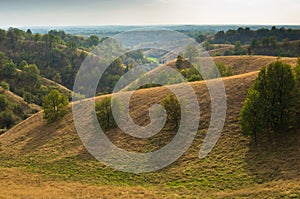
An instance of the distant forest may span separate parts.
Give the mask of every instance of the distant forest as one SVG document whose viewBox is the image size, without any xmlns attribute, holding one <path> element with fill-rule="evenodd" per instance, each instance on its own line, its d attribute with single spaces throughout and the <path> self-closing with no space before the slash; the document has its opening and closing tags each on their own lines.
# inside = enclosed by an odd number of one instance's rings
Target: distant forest
<svg viewBox="0 0 300 199">
<path fill-rule="evenodd" d="M 208 46 L 211 44 L 232 44 L 236 47 L 228 51 L 226 51 L 224 55 L 243 55 L 247 54 L 266 55 L 279 56 L 296 57 L 300 56 L 300 29 L 283 28 L 276 28 L 275 26 L 270 29 L 263 28 L 256 30 L 252 30 L 249 28 L 239 28 L 236 30 L 220 31 L 213 36 L 206 36 L 200 34 L 196 39 L 199 43 L 206 42 L 204 46 Z M 241 46 L 244 45 L 244 47 Z"/>
</svg>

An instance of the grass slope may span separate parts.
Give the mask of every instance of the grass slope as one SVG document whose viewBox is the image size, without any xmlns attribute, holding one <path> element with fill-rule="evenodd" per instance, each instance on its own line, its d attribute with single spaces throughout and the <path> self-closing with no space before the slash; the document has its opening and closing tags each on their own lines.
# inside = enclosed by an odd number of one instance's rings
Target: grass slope
<svg viewBox="0 0 300 199">
<path fill-rule="evenodd" d="M 0 174 L 8 173 L 7 180 L 0 180 L 0 188 L 8 191 L 3 192 L 3 197 L 13 197 L 15 191 L 10 194 L 9 190 L 16 190 L 16 196 L 25 197 L 35 197 L 35 192 L 37 188 L 45 190 L 39 192 L 38 197 L 45 196 L 50 192 L 55 196 L 66 197 L 121 197 L 125 198 L 140 197 L 156 198 L 160 197 L 173 198 L 185 197 L 190 198 L 228 198 L 239 197 L 262 198 L 270 197 L 275 198 L 295 198 L 300 197 L 300 147 L 300 137 L 299 132 L 292 132 L 290 136 L 280 139 L 274 139 L 268 144 L 253 144 L 250 138 L 241 135 L 238 122 L 239 112 L 247 91 L 257 76 L 257 72 L 253 72 L 224 78 L 227 96 L 227 115 L 222 135 L 212 152 L 204 159 L 198 159 L 199 150 L 205 134 L 210 116 L 210 101 L 208 92 L 204 82 L 195 82 L 191 84 L 196 91 L 202 113 L 199 131 L 192 145 L 184 155 L 171 165 L 157 172 L 136 175 L 113 170 L 102 164 L 89 155 L 76 134 L 71 113 L 67 114 L 61 121 L 53 124 L 47 124 L 42 118 L 42 112 L 38 113 L 19 124 L 6 133 L 0 136 Z M 149 122 L 146 116 L 149 106 L 158 102 L 171 92 L 165 88 L 152 88 L 136 91 L 131 101 L 131 114 L 136 123 L 143 124 Z M 163 132 L 147 140 L 134 139 L 116 129 L 108 133 L 109 138 L 117 145 L 125 149 L 134 151 L 153 150 L 165 144 L 175 135 L 170 132 Z M 177 88 L 183 85 L 172 85 Z"/>
<path fill-rule="evenodd" d="M 41 109 L 41 107 L 35 104 L 30 104 L 26 102 L 23 98 L 17 95 L 10 91 L 4 89 L 0 87 L 0 93 L 5 95 L 10 102 L 14 104 L 19 104 L 21 107 L 24 113 L 29 114 L 30 114 L 35 111 L 40 111 Z"/>
</svg>

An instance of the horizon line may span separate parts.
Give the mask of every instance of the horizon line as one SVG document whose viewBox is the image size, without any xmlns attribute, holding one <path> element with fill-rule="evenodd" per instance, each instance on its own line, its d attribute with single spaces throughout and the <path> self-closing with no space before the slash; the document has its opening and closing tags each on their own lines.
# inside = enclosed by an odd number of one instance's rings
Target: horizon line
<svg viewBox="0 0 300 199">
<path fill-rule="evenodd" d="M 108 25 L 110 24 L 94 25 L 21 25 L 23 26 L 18 25 L 0 26 L 0 28 L 39 28 L 58 27 L 110 27 L 108 26 L 114 27 L 112 26 L 116 27 L 120 26 L 127 27 L 133 26 L 137 27 L 150 26 L 300 26 L 300 24 L 233 24 L 215 24 L 211 23 L 213 24 L 114 24 Z"/>
</svg>

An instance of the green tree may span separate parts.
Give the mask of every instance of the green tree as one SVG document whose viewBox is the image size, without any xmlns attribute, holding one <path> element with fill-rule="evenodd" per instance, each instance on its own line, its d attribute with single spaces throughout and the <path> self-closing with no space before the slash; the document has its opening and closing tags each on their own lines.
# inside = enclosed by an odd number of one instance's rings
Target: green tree
<svg viewBox="0 0 300 199">
<path fill-rule="evenodd" d="M 112 111 L 112 104 L 118 110 L 116 111 L 120 111 L 120 102 L 119 104 L 118 100 L 112 100 L 112 98 L 110 97 L 104 97 L 100 102 L 96 103 L 96 107 L 95 107 L 97 118 L 101 127 L 104 131 L 106 131 L 110 129 L 115 128 L 117 125 L 114 119 Z"/>
<path fill-rule="evenodd" d="M 9 90 L 10 88 L 8 83 L 4 81 L 3 80 L 0 84 L 1 87 L 5 90 Z"/>
<path fill-rule="evenodd" d="M 59 119 L 65 115 L 67 111 L 67 106 L 69 103 L 68 97 L 66 95 L 62 95 L 58 90 L 53 90 L 46 96 L 45 96 L 43 104 L 44 114 L 44 119 L 51 122 L 55 121 Z"/>
<path fill-rule="evenodd" d="M 16 66 L 13 61 L 7 58 L 4 53 L 0 52 L 0 76 L 4 78 L 13 78 L 15 76 L 16 72 Z"/>
<path fill-rule="evenodd" d="M 98 36 L 96 35 L 91 35 L 88 40 L 88 44 L 90 47 L 95 46 L 97 46 L 100 42 L 100 40 Z"/>
<path fill-rule="evenodd" d="M 167 124 L 171 129 L 172 130 L 176 130 L 178 127 L 180 122 L 181 116 L 181 111 L 180 104 L 177 98 L 173 95 L 168 95 L 161 103 L 161 105 L 165 108 L 167 116 Z"/>
<path fill-rule="evenodd" d="M 176 68 L 178 69 L 182 69 L 183 67 L 184 58 L 181 52 L 177 57 L 176 62 Z"/>
<path fill-rule="evenodd" d="M 9 105 L 9 102 L 6 96 L 2 94 L 0 94 L 0 112 L 5 111 Z"/>
<path fill-rule="evenodd" d="M 269 136 L 272 132 L 276 134 L 282 133 L 289 129 L 294 122 L 293 114 L 295 105 L 295 81 L 293 72 L 290 65 L 278 61 L 271 64 L 267 67 L 262 68 L 252 88 L 248 92 L 247 98 L 241 111 L 240 119 L 243 132 L 247 134 L 251 131 L 255 137 L 257 133 L 261 133 L 268 132 Z"/>
<path fill-rule="evenodd" d="M 24 66 L 24 68 L 21 75 L 21 78 L 23 82 L 26 89 L 26 90 L 39 89 L 41 85 L 40 78 L 40 71 L 36 65 L 35 64 L 32 64 Z"/>
<path fill-rule="evenodd" d="M 10 110 L 6 110 L 8 111 L 2 111 L 0 114 L 0 128 L 9 128 L 15 124 L 16 120 L 16 118 Z"/>
<path fill-rule="evenodd" d="M 199 34 L 195 40 L 199 43 L 201 43 L 205 41 L 206 40 L 206 36 L 205 36 L 201 34 L 200 35 Z"/>
</svg>

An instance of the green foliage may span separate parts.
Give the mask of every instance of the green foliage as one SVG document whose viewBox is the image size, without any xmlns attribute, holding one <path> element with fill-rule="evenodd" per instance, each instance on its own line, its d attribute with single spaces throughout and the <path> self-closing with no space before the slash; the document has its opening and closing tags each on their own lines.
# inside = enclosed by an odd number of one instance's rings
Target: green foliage
<svg viewBox="0 0 300 199">
<path fill-rule="evenodd" d="M 276 134 L 283 133 L 287 130 L 294 124 L 293 109 L 295 106 L 295 81 L 293 72 L 290 65 L 278 61 L 271 64 L 266 68 L 262 68 L 252 88 L 248 91 L 247 98 L 242 108 L 240 117 L 241 127 L 244 133 L 249 134 L 251 131 L 256 138 L 256 133 L 260 133 L 271 132 Z"/>
<path fill-rule="evenodd" d="M 69 103 L 68 97 L 64 95 L 63 95 L 57 90 L 53 90 L 46 96 L 45 96 L 43 104 L 44 114 L 44 119 L 45 119 L 50 122 L 56 121 L 57 120 L 64 116 L 67 112 L 67 106 Z"/>
<path fill-rule="evenodd" d="M 1 94 L 0 95 L 0 112 L 5 111 L 9 105 L 9 102 L 5 95 Z"/>
<path fill-rule="evenodd" d="M 216 65 L 218 69 L 221 76 L 222 77 L 226 77 L 231 76 L 233 75 L 233 71 L 232 67 L 227 66 L 223 63 L 216 63 Z"/>
<path fill-rule="evenodd" d="M 2 81 L 0 84 L 1 87 L 5 90 L 9 90 L 10 89 L 9 85 L 6 81 Z"/>
<path fill-rule="evenodd" d="M 98 49 L 94 47 L 104 40 L 95 35 L 92 35 L 88 38 L 68 34 L 63 31 L 51 30 L 46 34 L 43 35 L 30 33 L 30 31 L 26 32 L 22 30 L 12 28 L 7 31 L 0 29 L 0 47 L 8 58 L 5 60 L 6 64 L 1 64 L 1 54 L 0 57 L 0 75 L 6 78 L 17 79 L 16 65 L 19 69 L 24 70 L 24 67 L 33 63 L 37 66 L 41 74 L 47 78 L 58 82 L 70 89 L 72 89 L 76 75 L 82 63 L 90 51 L 94 49 L 100 51 L 95 54 L 101 55 L 103 62 L 108 61 L 108 55 L 111 54 L 116 55 L 125 53 L 125 49 L 119 44 L 108 46 L 107 49 Z M 98 94 L 111 93 L 117 80 L 123 75 L 127 66 L 128 66 L 127 70 L 137 65 L 148 63 L 151 62 L 146 59 L 141 50 L 135 50 L 122 55 L 121 57 L 111 64 L 100 81 L 97 90 Z M 21 88 L 11 82 L 4 79 L 10 84 L 13 91 L 18 91 L 18 95 L 23 96 L 24 94 Z M 33 91 L 25 88 L 25 91 L 35 95 L 33 96 L 40 95 L 38 89 Z M 32 99 L 38 104 L 41 105 L 41 100 Z M 10 59 L 12 60 L 11 64 L 7 64 Z M 20 79 L 24 85 L 22 76 Z M 91 76 L 95 74 L 92 72 Z M 27 82 L 29 80 L 25 78 Z"/>
<path fill-rule="evenodd" d="M 0 52 L 0 77 L 5 78 L 3 77 L 8 78 L 13 78 L 15 76 L 16 72 L 16 66 L 13 61 L 8 58 L 4 53 Z"/>
<path fill-rule="evenodd" d="M 88 40 L 89 41 L 87 41 L 89 46 L 92 47 L 93 46 L 97 46 L 100 42 L 100 40 L 98 36 L 96 35 L 91 35 Z"/>
<path fill-rule="evenodd" d="M 233 30 L 231 29 L 225 32 L 224 31 L 220 31 L 215 35 L 213 40 L 210 41 L 217 44 L 224 43 L 227 41 L 231 43 L 231 44 L 235 44 L 235 42 L 240 41 L 242 45 L 243 44 L 249 44 L 255 39 L 256 41 L 260 41 L 264 40 L 265 44 L 267 45 L 271 44 L 274 41 L 275 37 L 277 41 L 282 41 L 287 38 L 291 40 L 299 40 L 300 38 L 300 30 L 294 29 L 295 30 L 282 28 L 278 29 L 275 27 L 276 28 L 269 29 L 261 28 L 263 29 L 254 30 L 250 30 L 250 28 L 238 28 L 237 30 Z"/>
<path fill-rule="evenodd" d="M 24 85 L 24 86 L 27 90 L 38 89 L 41 87 L 40 76 L 40 71 L 36 65 L 35 64 L 31 64 L 29 65 L 25 65 L 23 70 L 21 74 L 21 80 L 23 81 Z"/>
<path fill-rule="evenodd" d="M 202 76 L 201 76 L 196 68 L 192 67 L 188 68 L 186 68 L 181 70 L 180 73 L 190 82 L 194 81 L 198 81 L 203 80 Z"/>
<path fill-rule="evenodd" d="M 180 54 L 177 56 L 176 63 L 175 64 L 177 69 L 179 69 L 184 68 L 182 67 L 183 65 L 184 58 L 182 54 Z"/>
<path fill-rule="evenodd" d="M 236 41 L 235 44 L 234 48 L 229 49 L 231 50 L 225 51 L 224 55 L 228 56 L 229 55 L 246 55 L 248 52 L 249 51 L 245 48 L 243 48 L 240 41 Z"/>
<path fill-rule="evenodd" d="M 112 100 L 112 98 L 110 97 L 104 97 L 100 102 L 96 103 L 95 109 L 96 111 L 97 118 L 102 129 L 105 131 L 109 130 L 116 127 L 117 125 L 114 119 L 112 111 L 112 107 L 113 105 L 115 109 L 116 107 L 116 112 L 121 111 L 120 104 L 118 101 L 119 100 Z"/>
<path fill-rule="evenodd" d="M 295 73 L 295 77 L 298 82 L 300 81 L 300 58 L 297 59 L 297 64 L 295 68 L 294 69 Z"/>
<path fill-rule="evenodd" d="M 13 108 L 11 103 L 9 101 L 5 95 L 1 94 L 0 95 L 0 129 L 5 129 L 9 128 L 15 124 L 17 120 L 17 119 L 16 115 L 13 114 L 12 109 Z M 19 114 L 22 115 L 22 114 L 23 113 Z"/>
<path fill-rule="evenodd" d="M 207 37 L 205 35 L 201 34 L 197 36 L 195 40 L 199 43 L 201 43 L 205 41 Z"/>
<path fill-rule="evenodd" d="M 167 116 L 167 120 L 166 124 L 173 130 L 177 129 L 179 125 L 181 117 L 181 110 L 179 102 L 177 98 L 173 95 L 168 95 L 161 103 L 161 105 L 165 108 Z"/>
<path fill-rule="evenodd" d="M 9 128 L 15 124 L 16 120 L 16 118 L 10 110 L 6 110 L 8 111 L 4 111 L 0 112 L 0 128 Z"/>
<path fill-rule="evenodd" d="M 249 89 L 246 100 L 244 103 L 240 113 L 240 120 L 241 128 L 244 134 L 248 135 L 252 135 L 256 142 L 257 136 L 257 132 L 259 132 L 262 130 L 263 126 L 264 117 L 262 104 L 260 100 L 260 95 L 258 91 L 254 89 Z"/>
</svg>

